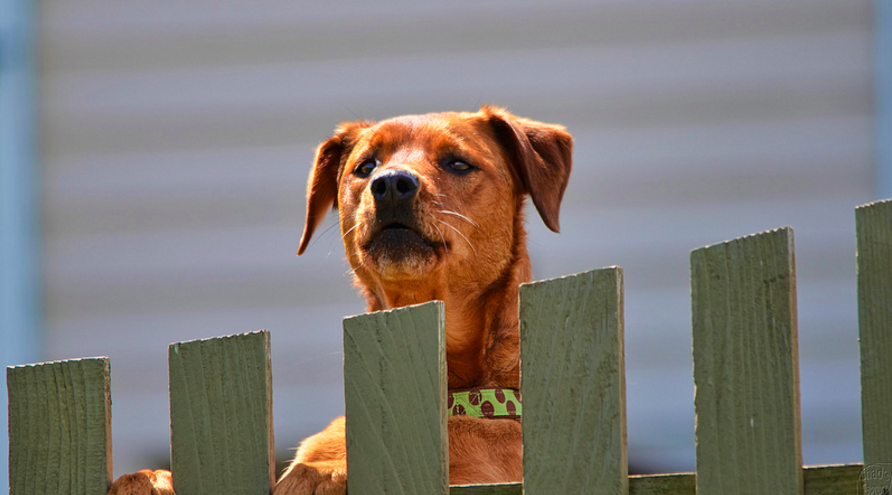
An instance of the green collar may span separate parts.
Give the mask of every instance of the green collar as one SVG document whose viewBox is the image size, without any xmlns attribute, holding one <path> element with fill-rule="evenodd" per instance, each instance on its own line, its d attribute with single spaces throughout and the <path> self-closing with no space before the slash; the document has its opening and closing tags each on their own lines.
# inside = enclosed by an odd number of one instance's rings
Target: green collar
<svg viewBox="0 0 892 495">
<path fill-rule="evenodd" d="M 504 388 L 471 388 L 469 389 L 457 389 L 449 390 L 447 407 L 450 415 L 456 416 L 465 415 L 473 417 L 521 419 L 522 411 L 521 393 L 516 389 Z"/>
</svg>

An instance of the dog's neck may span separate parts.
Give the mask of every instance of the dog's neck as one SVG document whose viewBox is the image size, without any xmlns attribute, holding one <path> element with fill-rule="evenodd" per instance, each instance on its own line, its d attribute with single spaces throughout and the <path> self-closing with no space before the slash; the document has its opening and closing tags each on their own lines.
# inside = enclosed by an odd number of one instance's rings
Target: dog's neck
<svg viewBox="0 0 892 495">
<path fill-rule="evenodd" d="M 449 378 L 448 388 L 489 387 L 519 388 L 520 374 L 518 302 L 519 284 L 531 281 L 531 270 L 522 215 L 517 214 L 514 228 L 514 253 L 499 276 L 484 286 L 467 286 L 434 273 L 422 283 L 414 284 L 403 281 L 398 284 L 378 284 L 374 291 L 366 287 L 363 292 L 369 303 L 369 311 L 390 309 L 437 300 L 444 301 L 445 306 L 447 363 Z"/>
</svg>

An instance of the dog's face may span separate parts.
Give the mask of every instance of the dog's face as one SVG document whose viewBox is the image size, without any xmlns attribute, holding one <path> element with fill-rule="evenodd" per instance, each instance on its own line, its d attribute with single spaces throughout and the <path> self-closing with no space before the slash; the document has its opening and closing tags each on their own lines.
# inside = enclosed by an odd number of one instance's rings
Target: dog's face
<svg viewBox="0 0 892 495">
<path fill-rule="evenodd" d="M 338 208 L 347 214 L 341 216 L 341 226 L 349 263 L 358 269 L 359 277 L 374 275 L 382 281 L 408 282 L 432 273 L 444 265 L 465 263 L 473 258 L 495 252 L 504 254 L 510 247 L 508 228 L 516 205 L 504 199 L 515 197 L 515 185 L 496 144 L 478 120 L 449 118 L 428 115 L 401 117 L 383 122 L 360 132 L 341 172 L 339 186 Z"/>
<path fill-rule="evenodd" d="M 517 253 L 517 229 L 524 197 L 529 193 L 549 228 L 558 231 L 557 211 L 569 176 L 572 139 L 561 127 L 517 118 L 505 111 L 486 107 L 479 112 L 431 114 L 399 117 L 376 123 L 345 123 L 318 149 L 309 184 L 307 221 L 299 252 L 303 253 L 312 234 L 328 207 L 336 203 L 347 257 L 361 286 L 375 293 L 397 285 L 399 290 L 423 291 L 433 277 L 450 284 L 478 285 L 465 288 L 475 293 L 496 279 Z"/>
</svg>

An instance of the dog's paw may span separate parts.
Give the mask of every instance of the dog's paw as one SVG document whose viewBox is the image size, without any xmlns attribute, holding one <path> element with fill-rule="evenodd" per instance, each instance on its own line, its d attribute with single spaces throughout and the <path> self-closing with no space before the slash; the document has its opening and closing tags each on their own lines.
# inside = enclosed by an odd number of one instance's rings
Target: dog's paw
<svg viewBox="0 0 892 495">
<path fill-rule="evenodd" d="M 147 469 L 134 473 L 121 476 L 113 483 L 107 495 L 175 495 L 173 487 L 171 473 L 165 470 L 160 470 L 152 471 Z"/>
<path fill-rule="evenodd" d="M 293 464 L 276 485 L 273 495 L 345 495 L 347 490 L 347 479 L 346 466 L 343 462 L 335 461 L 323 461 L 321 462 L 297 463 Z"/>
</svg>

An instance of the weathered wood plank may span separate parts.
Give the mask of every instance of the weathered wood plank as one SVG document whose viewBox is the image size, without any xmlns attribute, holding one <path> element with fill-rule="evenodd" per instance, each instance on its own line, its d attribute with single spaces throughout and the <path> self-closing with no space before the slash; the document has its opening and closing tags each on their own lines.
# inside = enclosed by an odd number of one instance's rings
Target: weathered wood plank
<svg viewBox="0 0 892 495">
<path fill-rule="evenodd" d="M 112 475 L 111 434 L 111 416 L 109 386 L 110 371 L 108 358 L 89 358 L 7 368 L 7 380 L 9 403 L 10 495 L 74 494 L 81 495 L 103 495 L 107 492 Z"/>
<path fill-rule="evenodd" d="M 629 486 L 629 495 L 696 495 L 696 475 L 693 473 L 676 473 L 674 474 L 651 475 L 641 476 L 631 476 Z"/>
<path fill-rule="evenodd" d="M 695 473 L 678 473 L 676 474 L 654 475 L 635 475 L 629 477 L 629 495 L 695 495 Z M 486 485 L 471 485 L 451 486 L 450 495 L 521 495 L 523 491 L 523 483 L 509 483 L 508 484 Z"/>
<path fill-rule="evenodd" d="M 864 493 L 858 491 L 859 483 L 859 477 L 863 469 L 863 464 L 850 464 L 846 465 L 837 465 L 815 466 L 806 467 L 803 472 L 804 476 L 805 495 L 835 495 L 845 494 L 859 495 Z"/>
<path fill-rule="evenodd" d="M 450 495 L 523 495 L 523 483 L 505 483 L 503 484 L 479 485 L 455 485 L 450 487 Z"/>
<path fill-rule="evenodd" d="M 522 389 L 524 404 L 524 494 L 581 493 L 624 494 L 628 493 L 628 478 L 624 370 L 622 268 L 614 267 L 520 286 Z"/>
<path fill-rule="evenodd" d="M 348 491 L 351 495 L 374 494 L 448 494 L 448 445 L 446 407 L 447 376 L 446 372 L 444 311 L 443 303 L 437 301 L 416 306 L 355 316 L 344 320 L 344 362 L 348 474 Z"/>
<path fill-rule="evenodd" d="M 859 476 L 863 468 L 862 464 L 811 466 L 804 468 L 803 475 L 804 479 L 805 495 L 831 495 L 848 494 L 857 495 Z M 696 495 L 696 473 L 678 473 L 677 474 L 630 476 L 630 495 Z"/>
<path fill-rule="evenodd" d="M 859 478 L 863 469 L 863 464 L 850 464 L 846 465 L 811 466 L 803 468 L 805 495 L 837 495 L 841 494 L 864 495 L 863 491 L 858 492 Z M 696 495 L 696 473 L 675 473 L 673 474 L 643 475 L 634 475 L 629 477 L 629 495 Z M 512 484 L 452 486 L 451 495 L 520 495 L 524 492 L 521 483 Z"/>
<path fill-rule="evenodd" d="M 861 364 L 863 453 L 865 465 L 877 463 L 892 463 L 892 358 L 892 266 L 892 199 L 858 207 L 856 211 L 858 292 Z"/>
<path fill-rule="evenodd" d="M 693 342 L 696 423 L 697 491 L 699 495 L 726 494 L 803 494 L 798 364 L 798 348 L 793 233 L 789 227 L 694 250 L 691 255 L 692 276 Z"/>
<path fill-rule="evenodd" d="M 275 474 L 269 332 L 261 331 L 233 336 L 171 344 L 169 348 L 169 365 L 171 420 L 171 463 L 174 487 L 179 495 L 216 495 L 221 493 L 270 494 Z"/>
</svg>

